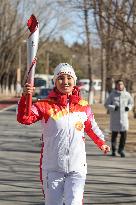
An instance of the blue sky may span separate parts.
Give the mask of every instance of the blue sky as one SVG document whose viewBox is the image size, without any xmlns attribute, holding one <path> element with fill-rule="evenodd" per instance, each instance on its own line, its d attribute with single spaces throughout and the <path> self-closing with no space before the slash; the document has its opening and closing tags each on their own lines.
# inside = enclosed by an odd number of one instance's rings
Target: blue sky
<svg viewBox="0 0 136 205">
<path fill-rule="evenodd" d="M 82 16 L 82 13 L 76 13 L 78 14 L 73 13 L 73 15 L 69 15 L 69 13 L 67 13 L 67 10 L 63 10 L 61 7 L 62 17 L 63 18 L 70 23 L 71 23 L 70 27 L 62 31 L 59 35 L 61 35 L 64 39 L 67 44 L 70 45 L 77 41 L 77 42 L 82 43 L 84 40 L 85 42 L 85 36 L 83 32 L 83 27 L 84 29 L 83 23 L 81 19 L 78 15 Z M 35 1 L 27 0 L 29 1 L 20 0 L 20 2 L 19 13 L 21 14 L 24 24 L 27 23 L 28 18 L 30 17 L 33 12 L 36 15 L 38 15 L 38 12 L 35 6 L 35 4 L 32 4 L 31 7 L 29 7 L 27 6 L 27 2 L 33 2 Z M 96 34 L 91 34 L 92 43 L 95 44 L 97 44 L 98 38 L 96 35 Z M 91 27 L 90 25 L 91 30 L 94 33 L 96 33 L 94 23 L 93 17 L 92 16 L 90 20 L 91 22 Z M 50 22 L 49 26 L 45 28 L 45 34 L 51 29 L 55 20 L 51 22 Z M 47 20 L 48 22 L 48 16 L 46 16 L 46 14 L 42 13 L 42 19 L 45 14 L 45 23 Z M 41 1 L 41 5 L 40 6 L 42 5 L 42 1 L 44 2 L 43 0 L 38 0 L 39 3 Z M 38 23 L 44 23 L 44 21 L 40 21 L 40 18 L 39 20 L 40 22 Z M 50 12 L 51 11 L 47 9 L 46 12 Z M 52 14 L 53 16 L 53 13 L 51 9 Z M 64 17 L 63 15 L 64 13 Z M 82 36 L 81 34 L 82 32 Z"/>
</svg>

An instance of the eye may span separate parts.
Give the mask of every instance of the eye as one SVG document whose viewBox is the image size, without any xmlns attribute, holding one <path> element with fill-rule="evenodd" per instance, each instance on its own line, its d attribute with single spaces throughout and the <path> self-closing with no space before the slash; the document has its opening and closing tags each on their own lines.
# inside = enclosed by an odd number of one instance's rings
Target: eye
<svg viewBox="0 0 136 205">
<path fill-rule="evenodd" d="M 64 78 L 65 77 L 62 76 L 58 77 L 58 80 L 63 80 Z"/>
<path fill-rule="evenodd" d="M 72 76 L 68 75 L 67 78 L 69 80 L 73 79 L 72 78 Z"/>
</svg>

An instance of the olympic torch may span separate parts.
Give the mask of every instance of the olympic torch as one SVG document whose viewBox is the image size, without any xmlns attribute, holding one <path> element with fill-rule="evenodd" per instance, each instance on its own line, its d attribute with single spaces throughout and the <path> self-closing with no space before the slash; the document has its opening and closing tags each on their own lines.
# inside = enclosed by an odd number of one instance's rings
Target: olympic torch
<svg viewBox="0 0 136 205">
<path fill-rule="evenodd" d="M 34 79 L 36 63 L 37 62 L 36 55 L 38 47 L 39 35 L 39 25 L 37 20 L 35 16 L 32 14 L 27 23 L 28 28 L 30 32 L 30 34 L 27 41 L 27 77 L 26 82 L 32 85 L 31 86 L 35 85 L 34 84 Z M 32 100 L 32 94 L 28 94 L 26 100 L 26 115 L 29 116 L 31 112 Z"/>
</svg>

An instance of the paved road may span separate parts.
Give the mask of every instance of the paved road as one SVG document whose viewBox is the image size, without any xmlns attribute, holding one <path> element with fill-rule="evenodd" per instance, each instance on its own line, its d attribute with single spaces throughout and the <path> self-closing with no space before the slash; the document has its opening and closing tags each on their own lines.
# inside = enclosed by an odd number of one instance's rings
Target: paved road
<svg viewBox="0 0 136 205">
<path fill-rule="evenodd" d="M 40 124 L 38 123 L 31 126 L 20 125 L 16 122 L 15 109 L 13 106 L 8 110 L 2 111 L 0 114 L 0 172 L 0 205 L 44 205 L 43 194 L 42 196 L 41 185 L 39 178 L 39 174 L 40 130 Z M 127 157 L 122 159 L 121 157 L 111 158 L 110 155 L 105 156 L 97 149 L 96 149 L 94 144 L 87 138 L 86 143 L 87 154 L 88 168 L 88 173 L 86 183 L 84 198 L 84 204 L 95 205 L 101 205 L 105 204 L 110 205 L 124 205 L 128 204 L 132 205 L 136 205 L 136 162 L 135 160 L 136 154 L 127 153 Z"/>
<path fill-rule="evenodd" d="M 8 109 L 6 108 L 12 107 L 17 103 L 18 99 L 17 97 L 7 97 L 3 98 L 5 97 L 1 98 L 0 96 L 0 112 L 4 112 L 3 111 Z"/>
</svg>

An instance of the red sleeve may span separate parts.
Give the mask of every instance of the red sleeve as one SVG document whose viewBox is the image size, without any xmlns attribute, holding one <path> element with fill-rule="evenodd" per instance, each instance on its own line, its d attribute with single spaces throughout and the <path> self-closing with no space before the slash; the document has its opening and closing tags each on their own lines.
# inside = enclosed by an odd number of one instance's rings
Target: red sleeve
<svg viewBox="0 0 136 205">
<path fill-rule="evenodd" d="M 34 113 L 32 110 L 30 116 L 26 116 L 26 100 L 25 96 L 22 96 L 18 104 L 17 120 L 19 123 L 29 125 L 37 121 L 42 119 L 42 114 L 38 108 L 37 109 L 37 113 Z"/>
<path fill-rule="evenodd" d="M 104 137 L 103 133 L 102 132 L 99 128 L 96 122 L 95 121 L 94 116 L 91 110 L 90 106 L 87 106 L 86 112 L 87 116 L 87 121 L 85 123 L 85 131 L 87 134 L 94 142 L 100 149 L 101 147 L 101 146 L 105 144 Z"/>
</svg>

